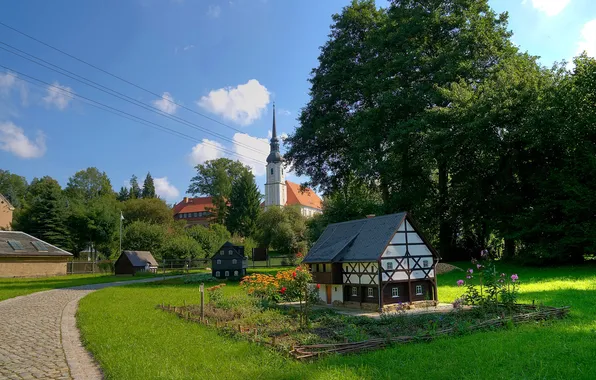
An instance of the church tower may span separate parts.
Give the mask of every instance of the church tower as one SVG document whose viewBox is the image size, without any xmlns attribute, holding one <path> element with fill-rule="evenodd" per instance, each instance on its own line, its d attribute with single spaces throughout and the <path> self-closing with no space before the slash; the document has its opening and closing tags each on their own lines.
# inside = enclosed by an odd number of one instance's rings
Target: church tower
<svg viewBox="0 0 596 380">
<path fill-rule="evenodd" d="M 272 206 L 285 206 L 287 201 L 287 192 L 283 164 L 284 160 L 280 152 L 279 141 L 276 131 L 275 104 L 273 104 L 273 116 L 272 137 L 270 141 L 270 153 L 267 158 L 265 193 L 265 208 Z"/>
</svg>

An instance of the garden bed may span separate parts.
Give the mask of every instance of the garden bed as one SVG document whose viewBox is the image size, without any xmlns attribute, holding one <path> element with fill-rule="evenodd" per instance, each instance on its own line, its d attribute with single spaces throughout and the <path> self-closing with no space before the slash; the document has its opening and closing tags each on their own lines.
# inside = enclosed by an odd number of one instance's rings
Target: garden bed
<svg viewBox="0 0 596 380">
<path fill-rule="evenodd" d="M 216 300 L 204 306 L 204 320 L 200 318 L 200 305 L 173 306 L 161 304 L 158 308 L 175 314 L 184 319 L 216 328 L 222 334 L 267 345 L 278 351 L 286 353 L 297 359 L 308 359 L 331 353 L 345 354 L 382 348 L 394 344 L 427 341 L 444 336 L 467 334 L 476 331 L 507 327 L 521 323 L 559 318 L 563 317 L 570 311 L 568 307 L 557 308 L 545 306 L 525 305 L 515 305 L 514 309 L 502 307 L 490 311 L 483 308 L 476 308 L 465 310 L 454 310 L 448 313 L 433 313 L 413 315 L 401 314 L 382 315 L 380 319 L 343 315 L 331 309 L 316 309 L 311 312 L 308 327 L 300 329 L 298 312 L 291 308 L 279 308 L 272 304 L 241 296 Z"/>
</svg>

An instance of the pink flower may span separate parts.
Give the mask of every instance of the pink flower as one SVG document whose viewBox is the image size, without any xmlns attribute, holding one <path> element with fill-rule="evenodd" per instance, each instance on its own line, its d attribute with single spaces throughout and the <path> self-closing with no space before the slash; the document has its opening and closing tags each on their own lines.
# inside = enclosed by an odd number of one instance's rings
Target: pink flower
<svg viewBox="0 0 596 380">
<path fill-rule="evenodd" d="M 467 279 L 471 279 L 472 277 L 469 275 L 466 276 Z"/>
<path fill-rule="evenodd" d="M 477 268 L 479 271 L 482 267 L 482 265 L 481 264 L 477 264 Z"/>
<path fill-rule="evenodd" d="M 518 275 L 516 274 L 512 274 L 511 277 L 512 282 L 516 282 L 518 279 Z"/>
<path fill-rule="evenodd" d="M 469 274 L 473 274 L 473 269 L 469 268 L 471 269 L 467 269 L 469 270 L 467 271 Z"/>
<path fill-rule="evenodd" d="M 488 254 L 488 250 L 485 249 L 480 252 L 481 257 L 486 257 Z"/>
<path fill-rule="evenodd" d="M 461 280 L 461 279 L 457 281 L 457 285 L 459 286 L 463 286 L 464 284 L 464 280 Z"/>
</svg>

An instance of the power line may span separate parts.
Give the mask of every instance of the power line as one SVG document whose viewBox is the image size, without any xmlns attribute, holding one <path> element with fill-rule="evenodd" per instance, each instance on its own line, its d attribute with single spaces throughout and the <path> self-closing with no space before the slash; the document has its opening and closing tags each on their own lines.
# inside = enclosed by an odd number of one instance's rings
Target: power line
<svg viewBox="0 0 596 380">
<path fill-rule="evenodd" d="M 132 86 L 136 88 L 163 99 L 162 96 L 154 92 L 132 82 L 99 67 L 62 50 L 36 38 L 26 33 L 4 23 L 0 21 L 0 25 L 1 25 L 32 40 L 69 57 L 77 61 L 95 69 Z M 215 122 L 223 126 L 244 134 L 244 132 L 209 116 L 201 113 L 172 100 L 164 98 L 166 100 L 170 103 Z"/>
<path fill-rule="evenodd" d="M 18 51 L 16 52 L 0 46 L 1 49 L 43 67 L 75 80 L 79 82 L 142 108 L 183 124 L 229 142 L 242 146 L 247 149 L 262 154 L 266 154 L 266 152 L 242 143 L 237 142 L 224 135 L 211 131 L 206 128 L 179 117 L 167 113 L 153 106 L 148 105 L 127 95 L 115 90 L 63 68 L 34 55 L 28 53 L 9 44 L 0 41 L 0 44 L 7 46 L 11 49 Z M 162 97 L 162 99 L 167 99 Z"/>
<path fill-rule="evenodd" d="M 77 98 L 82 100 L 86 103 L 100 109 L 150 127 L 156 129 L 158 129 L 185 139 L 211 146 L 217 150 L 250 160 L 255 163 L 262 164 L 262 162 L 255 159 L 218 146 L 207 141 L 203 141 L 191 136 L 175 130 L 142 118 L 124 111 L 73 92 L 28 75 L 1 64 L 0 67 L 5 69 L 7 74 L 12 76 L 17 79 L 21 80 L 46 89 L 49 87 L 66 94 L 71 99 Z M 24 79 L 23 77 L 31 79 L 31 80 Z M 39 85 L 39 83 L 40 83 L 46 86 Z"/>
</svg>

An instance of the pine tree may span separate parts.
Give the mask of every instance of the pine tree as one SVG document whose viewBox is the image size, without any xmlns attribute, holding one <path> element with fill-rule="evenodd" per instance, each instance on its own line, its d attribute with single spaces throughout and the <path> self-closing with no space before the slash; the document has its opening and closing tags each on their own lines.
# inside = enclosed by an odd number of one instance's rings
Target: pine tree
<svg viewBox="0 0 596 380">
<path fill-rule="evenodd" d="M 131 184 L 130 190 L 130 194 L 129 198 L 132 199 L 136 199 L 141 198 L 142 194 L 142 192 L 139 186 L 138 181 L 136 175 L 133 175 L 130 180 L 130 186 Z"/>
<path fill-rule="evenodd" d="M 254 179 L 254 175 L 249 171 L 246 171 L 241 174 L 240 178 L 232 184 L 232 191 L 230 199 L 230 203 L 229 212 L 226 221 L 227 227 L 230 232 L 246 237 L 251 236 L 255 233 L 256 223 L 260 213 L 260 203 L 261 197 Z"/>
<path fill-rule="evenodd" d="M 150 173 L 148 171 L 146 178 L 145 178 L 143 187 L 142 192 L 142 198 L 154 198 L 158 197 L 156 195 L 154 181 Z"/>
<path fill-rule="evenodd" d="M 129 199 L 130 197 L 130 193 L 128 189 L 126 187 L 122 186 L 117 196 L 117 200 L 121 202 L 123 202 Z"/>
</svg>

